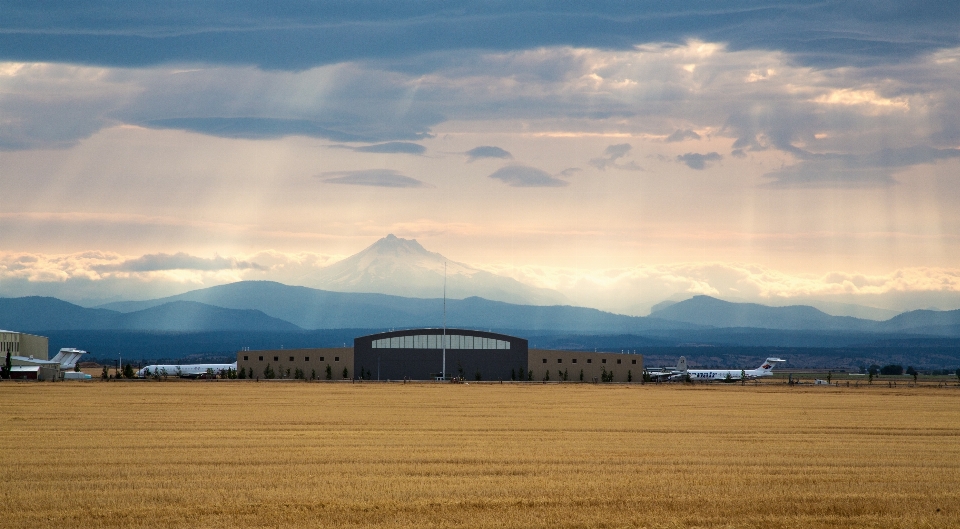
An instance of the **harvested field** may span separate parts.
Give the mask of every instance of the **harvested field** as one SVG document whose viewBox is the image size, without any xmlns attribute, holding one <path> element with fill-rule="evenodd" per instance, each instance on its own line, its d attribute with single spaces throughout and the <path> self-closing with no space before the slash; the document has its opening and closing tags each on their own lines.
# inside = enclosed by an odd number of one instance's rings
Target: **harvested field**
<svg viewBox="0 0 960 529">
<path fill-rule="evenodd" d="M 255 382 L 174 382 L 0 383 L 0 490 L 4 503 L 3 527 L 327 527 L 331 526 L 450 527 L 957 527 L 960 522 L 960 388 L 860 388 L 715 385 L 711 386 L 511 385 L 253 383 Z"/>
</svg>

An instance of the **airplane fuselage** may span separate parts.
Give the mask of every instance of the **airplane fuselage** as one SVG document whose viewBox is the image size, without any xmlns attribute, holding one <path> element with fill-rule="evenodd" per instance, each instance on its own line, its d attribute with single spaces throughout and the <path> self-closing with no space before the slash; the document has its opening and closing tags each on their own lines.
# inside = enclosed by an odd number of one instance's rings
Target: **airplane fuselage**
<svg viewBox="0 0 960 529">
<path fill-rule="evenodd" d="M 744 376 L 748 379 L 767 376 L 772 376 L 772 372 L 767 370 L 688 370 L 691 380 L 739 380 Z"/>
<path fill-rule="evenodd" d="M 743 379 L 752 379 L 762 377 L 772 376 L 774 364 L 785 361 L 778 358 L 769 358 L 757 369 L 740 369 L 696 370 L 688 369 L 685 357 L 681 357 L 676 369 L 653 371 L 646 374 L 655 381 L 679 381 L 687 379 L 705 381 L 735 381 Z"/>
</svg>

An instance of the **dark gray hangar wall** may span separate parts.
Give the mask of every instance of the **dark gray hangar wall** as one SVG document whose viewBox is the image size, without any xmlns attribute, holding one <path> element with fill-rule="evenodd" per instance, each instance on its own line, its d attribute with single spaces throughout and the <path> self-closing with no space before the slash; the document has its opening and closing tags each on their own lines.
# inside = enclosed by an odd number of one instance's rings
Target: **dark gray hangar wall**
<svg viewBox="0 0 960 529">
<path fill-rule="evenodd" d="M 412 330 L 392 331 L 354 338 L 354 369 L 357 374 L 364 373 L 364 378 L 387 380 L 397 380 L 405 378 L 416 380 L 431 379 L 440 375 L 442 367 L 441 329 L 410 329 Z M 526 339 L 490 332 L 460 329 L 447 329 L 446 368 L 447 376 L 458 376 L 461 372 L 468 380 L 474 380 L 476 373 L 480 373 L 483 380 L 510 380 L 511 370 L 515 372 L 528 367 L 528 343 Z"/>
</svg>

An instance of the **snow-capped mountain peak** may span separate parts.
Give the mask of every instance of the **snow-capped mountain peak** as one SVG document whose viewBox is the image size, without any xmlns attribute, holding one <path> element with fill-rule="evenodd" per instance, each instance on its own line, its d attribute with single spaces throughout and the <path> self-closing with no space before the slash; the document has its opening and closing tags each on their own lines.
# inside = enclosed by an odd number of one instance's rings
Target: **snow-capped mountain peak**
<svg viewBox="0 0 960 529">
<path fill-rule="evenodd" d="M 510 278 L 500 276 L 448 259 L 438 253 L 428 251 L 414 239 L 406 239 L 390 234 L 356 254 L 322 269 L 319 287 L 335 291 L 384 293 L 411 297 L 434 298 L 443 296 L 443 275 L 445 262 L 447 278 L 447 296 L 453 298 L 463 298 L 473 296 L 514 303 L 546 305 L 566 303 L 565 297 L 557 291 L 529 286 Z"/>
</svg>

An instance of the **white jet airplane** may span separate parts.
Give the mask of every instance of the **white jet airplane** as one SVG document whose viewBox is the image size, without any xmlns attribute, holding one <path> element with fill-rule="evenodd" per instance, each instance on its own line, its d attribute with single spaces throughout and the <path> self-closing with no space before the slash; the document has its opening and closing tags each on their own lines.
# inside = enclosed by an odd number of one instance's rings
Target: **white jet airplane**
<svg viewBox="0 0 960 529">
<path fill-rule="evenodd" d="M 193 364 L 171 365 L 149 365 L 139 370 L 135 375 L 140 378 L 146 378 L 152 376 L 170 376 L 186 378 L 196 378 L 211 371 L 216 375 L 229 370 L 237 371 L 237 362 L 229 364 Z"/>
<path fill-rule="evenodd" d="M 689 376 L 690 380 L 719 381 L 736 381 L 742 378 L 751 379 L 772 376 L 774 364 L 787 361 L 779 358 L 767 358 L 761 366 L 755 369 L 730 369 L 708 370 L 692 370 L 688 369 L 685 357 L 680 357 L 676 369 L 654 371 L 646 373 L 655 381 L 677 381 L 682 380 Z"/>
<path fill-rule="evenodd" d="M 60 369 L 63 371 L 73 370 L 83 354 L 84 356 L 88 352 L 74 348 L 61 348 L 57 354 L 49 361 L 60 363 Z"/>
</svg>

